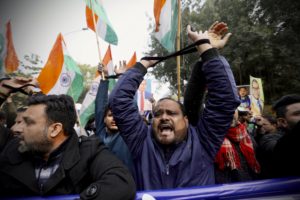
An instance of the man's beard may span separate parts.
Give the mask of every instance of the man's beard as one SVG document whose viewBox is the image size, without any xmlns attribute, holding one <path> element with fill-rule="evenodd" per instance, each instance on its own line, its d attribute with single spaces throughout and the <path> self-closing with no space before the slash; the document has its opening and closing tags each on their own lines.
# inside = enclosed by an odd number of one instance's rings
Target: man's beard
<svg viewBox="0 0 300 200">
<path fill-rule="evenodd" d="M 24 153 L 29 151 L 29 148 L 26 144 L 24 140 L 23 140 L 21 141 L 20 142 L 20 146 L 19 144 L 18 150 L 20 153 Z"/>
<path fill-rule="evenodd" d="M 20 153 L 31 152 L 40 154 L 47 153 L 48 153 L 52 146 L 52 144 L 47 137 L 47 133 L 46 128 L 43 133 L 42 132 L 43 136 L 40 140 L 40 141 L 32 143 L 26 143 L 24 139 L 21 139 L 20 144 L 18 148 L 18 150 Z"/>
</svg>

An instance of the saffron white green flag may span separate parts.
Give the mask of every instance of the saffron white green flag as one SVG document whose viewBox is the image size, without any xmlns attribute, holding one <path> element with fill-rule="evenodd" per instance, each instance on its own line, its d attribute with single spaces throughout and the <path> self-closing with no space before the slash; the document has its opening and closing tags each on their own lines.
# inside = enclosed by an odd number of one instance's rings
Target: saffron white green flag
<svg viewBox="0 0 300 200">
<path fill-rule="evenodd" d="M 15 72 L 19 67 L 19 62 L 14 46 L 13 42 L 11 26 L 10 21 L 6 23 L 5 28 L 2 28 L 1 26 L 0 33 L 0 78 L 4 77 L 6 75 L 4 74 L 9 74 Z"/>
<path fill-rule="evenodd" d="M 98 89 L 100 83 L 101 77 L 99 74 L 93 81 L 88 92 L 87 93 L 84 99 L 79 113 L 80 125 L 80 126 L 84 128 L 91 117 L 94 115 L 95 111 L 95 101 Z"/>
<path fill-rule="evenodd" d="M 66 94 L 70 96 L 74 99 L 76 103 L 83 90 L 83 78 L 80 70 L 75 61 L 68 55 L 65 43 L 64 44 L 63 38 L 61 34 L 59 34 L 55 43 L 50 53 L 47 63 L 41 71 L 37 79 L 39 83 L 41 91 L 45 94 Z"/>
<path fill-rule="evenodd" d="M 109 43 L 112 44 L 117 45 L 118 43 L 118 38 L 108 18 L 102 3 L 101 0 L 100 0 L 100 4 L 97 0 L 85 0 L 86 4 L 86 16 L 87 26 L 94 31 L 97 30 L 98 35 L 104 40 Z M 93 14 L 94 12 L 95 19 L 94 18 L 93 20 Z M 94 23 L 94 19 L 95 21 L 96 25 L 95 27 Z"/>
<path fill-rule="evenodd" d="M 178 9 L 177 0 L 154 0 L 154 14 L 156 25 L 156 29 L 154 35 L 162 45 L 164 47 L 170 52 L 172 52 L 175 50 L 175 46 L 176 36 L 178 24 Z"/>
<path fill-rule="evenodd" d="M 133 56 L 131 58 L 126 64 L 126 69 L 132 68 L 136 63 L 137 57 L 136 56 L 136 52 L 134 52 Z"/>
<path fill-rule="evenodd" d="M 88 92 L 87 93 L 83 101 L 79 114 L 80 122 L 80 126 L 84 128 L 91 117 L 94 115 L 95 111 L 95 101 L 99 86 L 101 78 L 100 74 L 98 72 L 96 73 L 96 77 L 93 81 Z M 111 50 L 110 45 L 109 45 L 105 55 L 102 62 L 106 66 L 108 70 L 108 74 L 111 75 L 113 74 L 113 66 Z M 109 87 L 113 87 L 110 83 Z M 114 84 L 114 79 L 113 82 Z"/>
</svg>

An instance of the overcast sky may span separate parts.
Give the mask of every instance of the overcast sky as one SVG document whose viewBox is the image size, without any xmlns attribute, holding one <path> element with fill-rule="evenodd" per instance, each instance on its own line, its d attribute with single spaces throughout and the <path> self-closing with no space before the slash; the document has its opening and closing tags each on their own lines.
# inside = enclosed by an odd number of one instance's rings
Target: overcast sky
<svg viewBox="0 0 300 200">
<path fill-rule="evenodd" d="M 11 21 L 15 48 L 20 59 L 26 54 L 34 53 L 40 55 L 45 63 L 57 36 L 61 32 L 64 36 L 70 55 L 79 63 L 95 65 L 99 62 L 95 35 L 91 30 L 79 31 L 86 26 L 85 15 L 85 4 L 84 0 L 0 0 L 0 22 L 1 28 L 10 19 Z M 121 59 L 129 60 L 135 50 L 139 59 L 142 57 L 142 53 L 146 50 L 148 41 L 150 37 L 147 30 L 150 23 L 153 22 L 153 0 L 102 0 L 109 19 L 118 36 L 119 40 L 118 46 L 112 46 L 112 55 L 115 64 Z M 100 39 L 100 44 L 101 56 L 103 57 L 107 48 L 108 44 L 104 41 Z M 152 21 L 148 21 L 150 16 Z"/>
</svg>

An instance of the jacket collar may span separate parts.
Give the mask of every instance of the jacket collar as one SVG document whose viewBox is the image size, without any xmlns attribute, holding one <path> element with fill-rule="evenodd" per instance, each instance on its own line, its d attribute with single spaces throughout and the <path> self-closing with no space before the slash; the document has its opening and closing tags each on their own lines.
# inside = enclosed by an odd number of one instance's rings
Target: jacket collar
<svg viewBox="0 0 300 200">
<path fill-rule="evenodd" d="M 37 182 L 35 175 L 34 159 L 31 153 L 21 153 L 18 151 L 19 141 L 17 138 L 16 140 L 12 141 L 14 143 L 7 153 L 8 159 L 9 164 L 3 167 L 3 171 L 21 182 L 29 188 L 36 193 L 39 193 Z M 66 144 L 65 150 L 63 153 L 63 157 L 60 165 L 56 172 L 52 175 L 46 183 L 43 193 L 46 193 L 59 183 L 63 179 L 65 178 L 65 171 L 71 168 L 80 160 L 79 145 L 79 140 L 77 135 L 75 131 L 70 134 L 71 135 Z M 16 155 L 14 156 L 8 156 L 10 155 Z"/>
</svg>

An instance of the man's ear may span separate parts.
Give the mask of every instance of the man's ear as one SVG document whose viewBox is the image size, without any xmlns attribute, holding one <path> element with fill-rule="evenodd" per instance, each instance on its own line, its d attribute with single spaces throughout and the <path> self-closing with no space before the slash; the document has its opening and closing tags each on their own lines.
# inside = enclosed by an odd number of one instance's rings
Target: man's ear
<svg viewBox="0 0 300 200">
<path fill-rule="evenodd" d="M 280 127 L 287 128 L 288 126 L 287 120 L 283 118 L 277 118 L 277 126 Z"/>
<path fill-rule="evenodd" d="M 187 128 L 189 125 L 189 121 L 187 115 L 185 115 L 184 118 L 186 125 Z"/>
<path fill-rule="evenodd" d="M 63 125 L 60 123 L 54 123 L 52 124 L 51 124 L 49 128 L 50 128 L 50 137 L 52 138 L 56 137 L 59 133 L 63 131 Z"/>
</svg>

